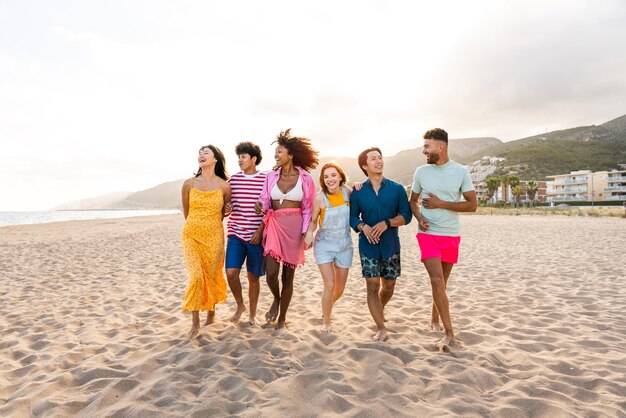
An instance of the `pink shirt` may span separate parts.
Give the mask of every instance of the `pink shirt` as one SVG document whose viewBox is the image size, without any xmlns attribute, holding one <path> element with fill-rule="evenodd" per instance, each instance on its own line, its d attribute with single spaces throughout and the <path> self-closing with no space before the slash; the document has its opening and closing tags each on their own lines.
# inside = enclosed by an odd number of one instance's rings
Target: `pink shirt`
<svg viewBox="0 0 626 418">
<path fill-rule="evenodd" d="M 312 214 L 312 205 L 316 191 L 313 178 L 307 171 L 299 167 L 295 166 L 296 169 L 299 173 L 302 184 L 304 195 L 301 204 L 302 215 L 303 219 L 302 228 L 302 233 L 306 232 L 310 223 Z M 272 206 L 271 191 L 274 186 L 279 180 L 282 168 L 278 168 L 278 169 L 268 172 L 259 200 L 262 203 L 264 212 L 268 211 Z"/>
</svg>

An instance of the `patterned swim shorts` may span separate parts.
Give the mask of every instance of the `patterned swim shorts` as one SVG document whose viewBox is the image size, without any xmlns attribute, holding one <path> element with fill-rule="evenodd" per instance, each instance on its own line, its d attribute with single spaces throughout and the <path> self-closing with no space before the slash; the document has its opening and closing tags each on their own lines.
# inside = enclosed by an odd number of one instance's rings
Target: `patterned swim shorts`
<svg viewBox="0 0 626 418">
<path fill-rule="evenodd" d="M 401 275 L 401 270 L 400 253 L 392 255 L 389 259 L 380 259 L 370 258 L 360 253 L 362 271 L 363 278 L 381 277 L 386 280 L 394 280 Z"/>
</svg>

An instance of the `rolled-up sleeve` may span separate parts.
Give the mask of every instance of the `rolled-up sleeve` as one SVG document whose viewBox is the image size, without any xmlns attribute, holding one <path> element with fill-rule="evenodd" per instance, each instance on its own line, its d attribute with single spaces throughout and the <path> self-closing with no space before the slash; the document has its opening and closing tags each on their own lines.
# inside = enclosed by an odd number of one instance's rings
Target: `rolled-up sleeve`
<svg viewBox="0 0 626 418">
<path fill-rule="evenodd" d="M 399 184 L 398 197 L 398 202 L 399 214 L 403 216 L 407 225 L 412 221 L 412 214 L 406 192 L 404 188 Z"/>
<path fill-rule="evenodd" d="M 303 187 L 303 197 L 301 206 L 302 212 L 303 221 L 302 230 L 302 234 L 307 232 L 312 215 L 312 206 L 316 191 L 314 182 L 312 176 L 306 171 L 303 170 L 299 172 L 302 179 Z"/>
<path fill-rule="evenodd" d="M 359 197 L 359 193 L 355 189 L 350 196 L 350 224 L 355 232 L 359 232 L 356 228 L 358 224 L 362 222 L 360 216 Z"/>
<path fill-rule="evenodd" d="M 272 184 L 272 180 L 276 177 L 276 172 L 270 171 L 267 175 L 264 182 L 262 189 L 261 195 L 260 195 L 258 200 L 262 205 L 264 213 L 271 208 L 271 197 L 270 192 Z"/>
</svg>

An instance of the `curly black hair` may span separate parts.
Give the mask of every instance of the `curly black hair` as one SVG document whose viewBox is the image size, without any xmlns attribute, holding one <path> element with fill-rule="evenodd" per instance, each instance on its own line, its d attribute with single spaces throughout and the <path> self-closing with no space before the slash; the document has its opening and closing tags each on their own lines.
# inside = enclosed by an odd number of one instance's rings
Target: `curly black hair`
<svg viewBox="0 0 626 418">
<path fill-rule="evenodd" d="M 280 132 L 276 139 L 272 144 L 276 143 L 286 148 L 289 154 L 293 156 L 293 164 L 309 172 L 317 167 L 319 163 L 319 151 L 315 150 L 312 146 L 310 139 L 302 137 L 297 137 L 291 136 L 290 129 Z"/>
<path fill-rule="evenodd" d="M 262 160 L 262 155 L 261 148 L 257 145 L 251 142 L 248 141 L 244 142 L 240 142 L 235 148 L 236 155 L 247 154 L 251 157 L 256 157 L 255 165 L 259 165 Z"/>
</svg>

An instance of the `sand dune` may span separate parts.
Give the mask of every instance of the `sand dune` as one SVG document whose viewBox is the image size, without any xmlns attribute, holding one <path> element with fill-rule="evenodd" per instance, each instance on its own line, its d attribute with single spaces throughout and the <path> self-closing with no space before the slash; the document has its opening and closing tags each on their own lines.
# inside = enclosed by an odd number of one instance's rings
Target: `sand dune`
<svg viewBox="0 0 626 418">
<path fill-rule="evenodd" d="M 626 222 L 619 218 L 463 216 L 461 263 L 454 269 L 449 287 L 453 319 L 461 343 L 445 354 L 434 350 L 439 336 L 427 329 L 431 293 L 415 242 L 415 224 L 402 228 L 403 272 L 386 312 L 391 336 L 386 343 L 369 342 L 375 328 L 367 308 L 357 254 L 344 296 L 334 308 L 334 334 L 322 336 L 320 299 L 322 283 L 309 251 L 306 266 L 298 271 L 287 331 L 227 322 L 234 308 L 233 296 L 217 309 L 217 324 L 203 328 L 197 341 L 183 341 L 191 319 L 179 309 L 187 278 L 180 248 L 181 216 L 169 216 L 73 222 L 0 228 L 0 329 L 0 416 L 383 416 L 626 417 Z M 259 314 L 261 318 L 271 299 L 267 286 L 262 286 Z"/>
</svg>

